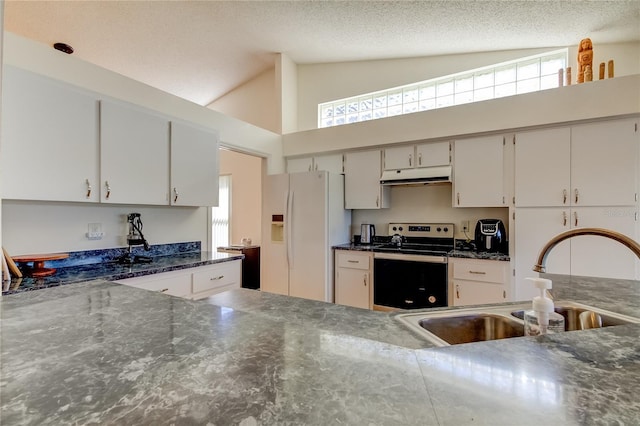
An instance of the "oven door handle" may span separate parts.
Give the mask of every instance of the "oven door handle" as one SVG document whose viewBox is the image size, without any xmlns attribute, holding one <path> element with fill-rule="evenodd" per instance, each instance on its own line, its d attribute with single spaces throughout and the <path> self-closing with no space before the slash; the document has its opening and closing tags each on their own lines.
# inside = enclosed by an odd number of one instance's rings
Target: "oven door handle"
<svg viewBox="0 0 640 426">
<path fill-rule="evenodd" d="M 441 263 L 445 264 L 448 263 L 448 257 L 446 256 L 421 255 L 415 254 L 388 253 L 374 253 L 374 259 L 385 259 L 405 261 L 409 261 L 431 263 Z"/>
</svg>

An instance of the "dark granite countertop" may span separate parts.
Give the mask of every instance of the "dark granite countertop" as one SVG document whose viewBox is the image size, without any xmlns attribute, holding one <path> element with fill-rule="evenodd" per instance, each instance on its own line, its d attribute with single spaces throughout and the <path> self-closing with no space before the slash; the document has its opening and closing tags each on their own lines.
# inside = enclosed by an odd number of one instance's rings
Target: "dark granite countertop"
<svg viewBox="0 0 640 426">
<path fill-rule="evenodd" d="M 639 424 L 640 404 L 636 394 L 640 376 L 640 324 L 535 337 L 526 337 L 437 348 L 405 329 L 393 315 L 238 288 L 195 302 L 99 280 L 4 296 L 1 301 L 1 423 L 33 425 L 62 424 L 192 424 L 241 425 L 305 424 L 454 425 Z M 554 276 L 554 296 L 638 316 L 640 282 L 631 281 Z"/>
<path fill-rule="evenodd" d="M 13 278 L 10 283 L 6 283 L 2 290 L 3 295 L 28 291 L 98 279 L 111 280 L 116 280 L 153 274 L 223 262 L 244 258 L 242 254 L 235 254 L 197 251 L 197 252 L 176 253 L 162 256 L 154 256 L 151 263 L 141 263 L 130 265 L 125 265 L 112 261 L 57 268 L 55 275 L 42 278 Z"/>
<path fill-rule="evenodd" d="M 482 260 L 510 261 L 510 257 L 507 255 L 499 253 L 484 252 L 480 252 L 469 250 L 453 250 L 448 253 L 448 257 L 457 258 L 484 259 Z M 382 244 L 373 244 L 365 245 L 350 243 L 344 244 L 333 246 L 333 249 L 340 250 L 363 251 L 372 252 Z"/>
</svg>

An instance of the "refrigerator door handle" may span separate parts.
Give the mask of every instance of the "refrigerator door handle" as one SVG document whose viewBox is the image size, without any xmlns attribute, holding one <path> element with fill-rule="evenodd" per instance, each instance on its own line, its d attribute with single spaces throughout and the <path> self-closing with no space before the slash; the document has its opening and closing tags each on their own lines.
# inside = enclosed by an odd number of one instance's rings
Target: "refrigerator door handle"
<svg viewBox="0 0 640 426">
<path fill-rule="evenodd" d="M 287 205 L 285 221 L 286 225 L 286 252 L 288 267 L 292 268 L 293 264 L 293 260 L 292 251 L 293 251 L 291 234 L 292 230 L 293 214 L 293 200 L 294 194 L 292 190 L 287 193 Z"/>
</svg>

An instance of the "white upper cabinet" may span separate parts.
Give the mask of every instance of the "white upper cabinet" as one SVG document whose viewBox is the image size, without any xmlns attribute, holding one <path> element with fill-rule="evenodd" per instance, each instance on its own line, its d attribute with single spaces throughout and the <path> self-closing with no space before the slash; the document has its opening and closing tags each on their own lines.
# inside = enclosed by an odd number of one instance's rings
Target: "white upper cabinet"
<svg viewBox="0 0 640 426">
<path fill-rule="evenodd" d="M 406 146 L 387 148 L 384 151 L 384 170 L 391 170 L 406 169 L 415 167 L 415 147 L 413 146 Z"/>
<path fill-rule="evenodd" d="M 101 136 L 100 151 L 101 181 L 101 201 L 108 203 L 163 205 L 169 205 L 169 120 L 152 112 L 129 104 L 111 101 L 101 101 L 101 121 L 100 132 Z"/>
<path fill-rule="evenodd" d="M 345 160 L 344 164 L 345 176 L 345 209 L 375 209 L 386 208 L 390 206 L 390 191 L 389 187 L 380 185 L 381 167 L 381 150 L 373 150 L 371 151 L 351 152 L 345 153 Z"/>
<path fill-rule="evenodd" d="M 636 202 L 637 180 L 638 146 L 640 140 L 638 129 L 638 119 L 628 119 L 572 126 L 571 145 L 571 177 L 572 193 L 571 201 L 573 205 L 584 206 L 613 206 L 632 205 Z"/>
<path fill-rule="evenodd" d="M 313 157 L 306 157 L 300 158 L 287 159 L 287 173 L 291 173 L 306 172 L 313 170 Z"/>
<path fill-rule="evenodd" d="M 570 178 L 571 132 L 570 128 L 559 128 L 521 133 L 517 134 L 515 140 L 515 205 L 519 207 L 546 206 L 567 206 L 571 204 L 570 194 L 571 188 Z"/>
<path fill-rule="evenodd" d="M 515 155 L 515 202 L 518 207 L 553 206 L 612 206 L 633 205 L 636 201 L 639 134 L 637 130 L 637 121 L 628 119 L 580 125 L 564 128 L 528 132 L 516 134 Z"/>
<path fill-rule="evenodd" d="M 173 121 L 171 125 L 171 205 L 182 206 L 217 206 L 219 190 L 218 185 L 218 136 L 215 132 L 186 123 Z"/>
<path fill-rule="evenodd" d="M 454 162 L 453 203 L 454 207 L 502 207 L 507 205 L 504 187 L 504 148 L 505 140 L 502 134 L 482 137 L 456 140 L 454 144 Z"/>
<path fill-rule="evenodd" d="M 416 145 L 416 161 L 417 159 L 416 167 L 423 167 L 446 166 L 450 164 L 450 142 L 446 141 L 442 142 L 435 142 Z"/>
<path fill-rule="evenodd" d="M 433 142 L 416 145 L 387 148 L 384 151 L 384 170 L 394 170 L 414 168 L 440 166 L 446 166 L 450 164 L 450 144 L 447 140 L 443 142 Z"/>
<path fill-rule="evenodd" d="M 297 158 L 289 159 L 287 161 L 287 172 L 292 173 L 314 171 L 327 171 L 333 173 L 340 174 L 344 173 L 343 166 L 343 154 L 330 154 L 328 155 L 324 155 L 312 157 Z"/>
<path fill-rule="evenodd" d="M 313 170 L 318 171 L 327 171 L 333 173 L 340 174 L 344 173 L 343 166 L 343 154 L 331 154 L 329 155 L 317 156 L 313 158 L 314 162 L 314 166 Z"/>
<path fill-rule="evenodd" d="M 5 65 L 3 77 L 2 150 L 0 161 L 2 172 L 2 198 L 9 199 L 69 201 L 78 202 L 95 202 L 99 200 L 99 167 L 98 153 L 99 145 L 98 104 L 97 97 L 46 77 Z"/>
</svg>

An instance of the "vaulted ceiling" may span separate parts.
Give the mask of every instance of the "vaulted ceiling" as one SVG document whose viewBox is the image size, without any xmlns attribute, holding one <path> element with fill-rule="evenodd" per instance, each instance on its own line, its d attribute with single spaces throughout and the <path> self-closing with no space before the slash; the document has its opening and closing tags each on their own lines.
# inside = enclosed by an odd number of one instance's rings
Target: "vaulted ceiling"
<svg viewBox="0 0 640 426">
<path fill-rule="evenodd" d="M 284 53 L 296 63 L 303 64 L 412 57 L 514 49 L 577 45 L 581 38 L 590 37 L 595 43 L 640 41 L 640 1 L 541 1 L 537 0 L 519 1 L 263 1 L 81 1 L 31 1 L 5 0 L 5 30 L 50 45 L 56 42 L 66 42 L 73 47 L 75 56 L 202 105 L 206 105 L 238 86 L 274 66 L 275 53 Z"/>
</svg>

